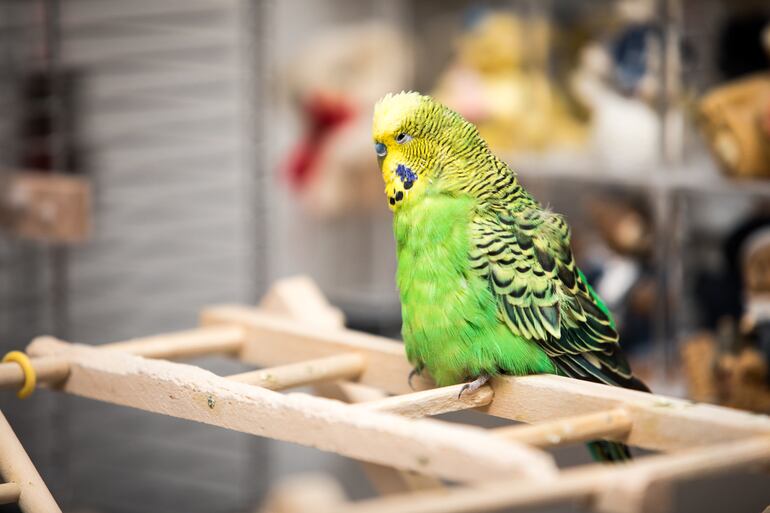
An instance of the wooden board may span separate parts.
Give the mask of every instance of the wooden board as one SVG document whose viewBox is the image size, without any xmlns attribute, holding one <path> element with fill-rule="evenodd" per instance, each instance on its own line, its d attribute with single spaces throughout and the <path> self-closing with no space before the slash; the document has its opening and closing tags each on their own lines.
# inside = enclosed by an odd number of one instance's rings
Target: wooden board
<svg viewBox="0 0 770 513">
<path fill-rule="evenodd" d="M 30 345 L 29 352 L 39 355 L 60 357 L 70 361 L 70 374 L 61 386 L 67 393 L 223 427 L 234 430 L 315 447 L 359 459 L 425 473 L 459 481 L 476 481 L 503 475 L 549 479 L 558 472 L 551 458 L 545 453 L 514 443 L 491 438 L 482 429 L 427 420 L 412 420 L 389 414 L 356 409 L 337 401 L 300 394 L 282 394 L 220 377 L 197 367 L 165 361 L 146 359 L 117 351 L 107 351 L 88 346 L 66 343 L 50 338 L 39 338 Z"/>
<path fill-rule="evenodd" d="M 493 380 L 494 400 L 481 410 L 496 416 L 531 423 L 623 407 L 627 410 L 633 425 L 628 437 L 628 443 L 646 448 L 667 451 L 734 440 L 748 436 L 770 433 L 770 417 L 608 386 L 551 375 L 521 377 L 502 376 Z M 407 380 L 411 368 L 405 357 L 402 344 L 385 338 L 344 329 L 330 328 L 324 329 L 295 322 L 264 313 L 253 307 L 227 305 L 205 309 L 202 315 L 202 324 L 207 325 L 227 324 L 243 327 L 248 335 L 240 355 L 242 360 L 261 366 L 272 366 L 353 351 L 365 356 L 366 364 L 358 382 L 396 394 L 411 393 Z M 433 385 L 429 380 L 418 378 L 414 380 L 417 389 L 427 389 Z"/>
</svg>

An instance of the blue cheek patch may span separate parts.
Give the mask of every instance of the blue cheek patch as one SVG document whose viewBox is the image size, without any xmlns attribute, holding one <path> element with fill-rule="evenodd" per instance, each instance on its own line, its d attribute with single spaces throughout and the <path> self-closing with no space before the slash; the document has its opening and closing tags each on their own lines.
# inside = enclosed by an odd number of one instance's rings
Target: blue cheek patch
<svg viewBox="0 0 770 513">
<path fill-rule="evenodd" d="M 417 174 L 413 172 L 410 168 L 402 164 L 399 164 L 396 169 L 396 173 L 403 183 L 404 183 L 405 189 L 410 189 L 413 184 L 417 179 Z"/>
</svg>

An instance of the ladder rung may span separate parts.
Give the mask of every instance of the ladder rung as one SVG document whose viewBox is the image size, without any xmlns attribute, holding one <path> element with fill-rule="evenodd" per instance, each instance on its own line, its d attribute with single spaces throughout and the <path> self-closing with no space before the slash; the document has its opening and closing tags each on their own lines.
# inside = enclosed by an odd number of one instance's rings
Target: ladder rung
<svg viewBox="0 0 770 513">
<path fill-rule="evenodd" d="M 0 505 L 9 504 L 13 504 L 18 502 L 21 492 L 19 485 L 13 482 L 6 483 L 0 484 Z"/>
<path fill-rule="evenodd" d="M 494 434 L 505 439 L 519 442 L 538 447 L 545 447 L 561 445 L 597 439 L 623 440 L 628 434 L 632 427 L 632 419 L 626 410 L 622 408 L 614 409 L 565 418 L 531 425 L 520 425 L 498 428 L 491 430 Z"/>
<path fill-rule="evenodd" d="M 189 330 L 105 344 L 98 346 L 99 348 L 126 352 L 148 358 L 178 359 L 217 354 L 237 353 L 246 341 L 246 332 L 242 327 L 231 326 L 210 326 Z"/>
<path fill-rule="evenodd" d="M 279 390 L 326 381 L 355 379 L 362 373 L 366 363 L 363 355 L 356 353 L 343 353 L 337 355 L 253 371 L 228 376 L 228 379 L 244 383 L 255 385 L 272 390 Z"/>
<path fill-rule="evenodd" d="M 460 391 L 464 384 L 455 385 L 395 396 L 359 404 L 355 407 L 383 412 L 387 412 L 415 418 L 469 409 L 487 405 L 492 401 L 494 393 L 491 387 L 485 386 L 473 393 L 464 393 L 459 397 Z"/>
</svg>

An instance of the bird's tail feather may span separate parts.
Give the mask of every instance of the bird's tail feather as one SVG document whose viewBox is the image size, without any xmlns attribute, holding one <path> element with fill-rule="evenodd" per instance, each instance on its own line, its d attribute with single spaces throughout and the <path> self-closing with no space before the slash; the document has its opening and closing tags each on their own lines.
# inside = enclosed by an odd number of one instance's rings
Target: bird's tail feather
<svg viewBox="0 0 770 513">
<path fill-rule="evenodd" d="M 619 442 L 599 441 L 588 442 L 587 445 L 591 454 L 595 461 L 602 462 L 619 462 L 628 461 L 632 459 L 628 445 Z"/>
</svg>

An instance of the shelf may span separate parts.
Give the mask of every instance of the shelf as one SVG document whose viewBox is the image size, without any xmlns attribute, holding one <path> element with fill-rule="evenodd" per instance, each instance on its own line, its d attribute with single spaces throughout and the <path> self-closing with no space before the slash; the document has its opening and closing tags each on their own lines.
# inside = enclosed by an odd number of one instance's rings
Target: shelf
<svg viewBox="0 0 770 513">
<path fill-rule="evenodd" d="M 548 154 L 541 156 L 516 156 L 505 160 L 516 170 L 525 186 L 529 182 L 562 180 L 574 183 L 582 183 L 599 187 L 617 187 L 627 189 L 634 189 L 645 192 L 667 192 L 685 194 L 725 194 L 749 196 L 770 197 L 770 180 L 752 179 L 731 179 L 722 174 L 716 167 L 712 160 L 706 157 L 700 157 L 682 166 L 669 166 L 661 164 L 654 169 L 613 169 L 584 155 Z"/>
</svg>

